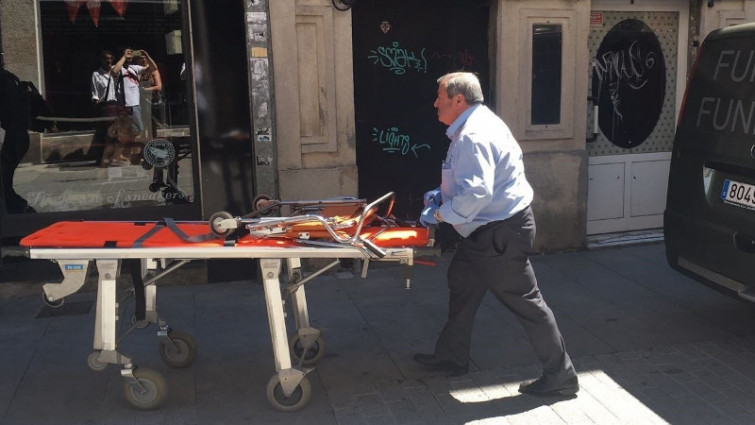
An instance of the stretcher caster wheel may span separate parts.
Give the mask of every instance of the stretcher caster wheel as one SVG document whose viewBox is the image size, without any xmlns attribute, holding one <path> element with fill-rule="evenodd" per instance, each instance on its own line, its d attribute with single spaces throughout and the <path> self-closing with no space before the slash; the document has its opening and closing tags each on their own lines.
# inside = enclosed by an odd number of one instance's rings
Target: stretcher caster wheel
<svg viewBox="0 0 755 425">
<path fill-rule="evenodd" d="M 264 216 L 271 216 L 275 212 L 275 208 L 273 208 L 271 203 L 272 199 L 269 195 L 258 195 L 253 199 L 252 203 L 252 207 L 255 212 L 259 211 L 259 215 Z"/>
<path fill-rule="evenodd" d="M 224 238 L 230 235 L 236 229 L 221 229 L 218 227 L 221 222 L 226 219 L 230 219 L 234 217 L 229 213 L 224 211 L 220 211 L 211 215 L 209 221 L 210 229 L 213 234 L 219 237 L 223 237 Z"/>
<path fill-rule="evenodd" d="M 104 371 L 107 367 L 109 363 L 104 363 L 99 360 L 100 351 L 93 351 L 88 355 L 87 360 L 87 364 L 89 368 L 95 371 L 99 372 Z"/>
<path fill-rule="evenodd" d="M 300 361 L 302 366 L 313 366 L 324 356 L 326 344 L 324 339 L 322 336 L 318 336 L 314 343 L 305 354 L 303 345 L 302 345 L 300 337 L 298 334 L 294 334 L 289 341 L 289 345 L 291 353 L 293 359 L 293 363 L 298 364 Z M 302 356 L 304 356 L 303 361 Z"/>
<path fill-rule="evenodd" d="M 159 349 L 160 355 L 165 363 L 176 368 L 181 368 L 189 366 L 195 359 L 197 351 L 197 343 L 193 336 L 183 332 L 171 330 L 166 338 L 161 339 Z"/>
<path fill-rule="evenodd" d="M 149 369 L 144 369 L 140 368 L 133 371 L 133 375 L 139 384 L 128 378 L 124 386 L 126 400 L 137 408 L 143 410 L 151 410 L 160 406 L 165 400 L 167 396 L 167 384 L 163 376 L 156 371 Z"/>
<path fill-rule="evenodd" d="M 57 308 L 61 307 L 64 303 L 64 298 L 59 299 L 54 301 L 50 300 L 45 293 L 42 293 L 42 297 L 44 304 L 52 308 Z"/>
<path fill-rule="evenodd" d="M 267 386 L 267 394 L 268 400 L 275 409 L 282 411 L 295 411 L 301 409 L 309 402 L 311 395 L 311 386 L 306 376 L 304 376 L 292 394 L 287 398 L 283 391 L 278 374 L 274 374 L 270 379 Z"/>
</svg>

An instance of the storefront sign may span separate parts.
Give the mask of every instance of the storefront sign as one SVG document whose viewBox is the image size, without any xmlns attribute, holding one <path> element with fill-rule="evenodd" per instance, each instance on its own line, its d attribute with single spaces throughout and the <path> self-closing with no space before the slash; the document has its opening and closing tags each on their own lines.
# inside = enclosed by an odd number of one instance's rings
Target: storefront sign
<svg viewBox="0 0 755 425">
<path fill-rule="evenodd" d="M 601 12 L 591 12 L 590 15 L 590 25 L 602 25 L 603 23 L 603 13 Z"/>
</svg>

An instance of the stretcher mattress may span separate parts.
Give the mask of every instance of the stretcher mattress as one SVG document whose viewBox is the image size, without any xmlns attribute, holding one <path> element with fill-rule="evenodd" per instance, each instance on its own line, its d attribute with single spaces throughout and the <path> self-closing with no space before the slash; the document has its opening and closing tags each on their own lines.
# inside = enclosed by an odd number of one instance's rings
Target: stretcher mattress
<svg viewBox="0 0 755 425">
<path fill-rule="evenodd" d="M 117 222 L 95 221 L 62 221 L 42 229 L 22 239 L 20 245 L 31 248 L 160 248 L 201 246 L 202 247 L 218 247 L 229 246 L 228 241 L 219 237 L 198 241 L 190 241 L 186 238 L 198 238 L 209 233 L 209 225 L 205 222 L 176 222 L 171 227 L 162 222 Z M 381 248 L 424 246 L 428 244 L 428 232 L 427 228 L 401 227 L 363 227 L 360 233 L 361 239 L 370 240 Z M 282 248 L 304 246 L 305 243 L 289 237 L 275 237 L 259 238 L 247 234 L 234 242 L 231 246 L 256 247 L 278 247 Z"/>
</svg>

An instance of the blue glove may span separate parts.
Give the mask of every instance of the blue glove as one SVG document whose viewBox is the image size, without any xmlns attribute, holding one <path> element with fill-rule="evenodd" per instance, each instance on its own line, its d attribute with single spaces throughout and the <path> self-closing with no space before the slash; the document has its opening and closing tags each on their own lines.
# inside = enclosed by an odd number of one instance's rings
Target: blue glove
<svg viewBox="0 0 755 425">
<path fill-rule="evenodd" d="M 435 218 L 434 213 L 438 210 L 439 206 L 434 203 L 430 203 L 422 212 L 419 220 L 421 224 L 425 227 L 429 227 L 429 225 L 437 225 L 438 223 L 437 219 Z"/>
<path fill-rule="evenodd" d="M 431 203 L 433 203 L 438 206 L 442 204 L 442 196 L 441 191 L 436 189 L 437 190 L 432 190 L 425 193 L 423 199 L 425 208 Z"/>
</svg>

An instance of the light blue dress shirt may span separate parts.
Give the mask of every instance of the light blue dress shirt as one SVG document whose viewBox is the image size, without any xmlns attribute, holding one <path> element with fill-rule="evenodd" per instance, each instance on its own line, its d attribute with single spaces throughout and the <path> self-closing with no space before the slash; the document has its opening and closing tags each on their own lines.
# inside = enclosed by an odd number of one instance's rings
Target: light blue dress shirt
<svg viewBox="0 0 755 425">
<path fill-rule="evenodd" d="M 492 221 L 504 220 L 525 209 L 533 200 L 533 191 L 525 176 L 522 151 L 506 124 L 486 106 L 479 104 L 466 109 L 448 128 L 446 134 L 451 140 L 443 166 L 441 190 L 443 203 L 440 207 L 440 214 L 444 221 L 454 226 L 457 232 L 465 237 L 470 235 L 475 229 Z"/>
</svg>

